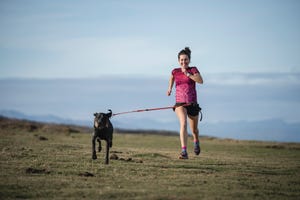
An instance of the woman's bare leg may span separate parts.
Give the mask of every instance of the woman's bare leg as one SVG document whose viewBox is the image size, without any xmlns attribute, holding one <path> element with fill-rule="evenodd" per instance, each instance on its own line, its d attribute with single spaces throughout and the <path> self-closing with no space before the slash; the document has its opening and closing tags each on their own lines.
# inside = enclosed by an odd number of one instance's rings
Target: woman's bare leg
<svg viewBox="0 0 300 200">
<path fill-rule="evenodd" d="M 197 155 L 199 155 L 201 151 L 199 140 L 199 136 L 198 121 L 199 116 L 188 116 L 189 120 L 190 127 L 192 131 L 194 142 L 194 153 Z"/>
<path fill-rule="evenodd" d="M 187 147 L 188 134 L 187 131 L 187 113 L 186 109 L 182 106 L 180 106 L 176 108 L 175 111 L 179 120 L 180 124 L 180 135 L 181 147 Z"/>
<path fill-rule="evenodd" d="M 194 141 L 199 141 L 199 132 L 198 125 L 199 115 L 195 116 L 192 116 L 188 115 L 189 122 L 191 131 L 192 131 Z"/>
</svg>

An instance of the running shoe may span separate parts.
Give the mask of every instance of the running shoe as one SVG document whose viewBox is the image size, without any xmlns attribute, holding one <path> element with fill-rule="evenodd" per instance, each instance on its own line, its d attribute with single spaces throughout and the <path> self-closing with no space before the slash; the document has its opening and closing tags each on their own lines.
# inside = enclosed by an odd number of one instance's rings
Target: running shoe
<svg viewBox="0 0 300 200">
<path fill-rule="evenodd" d="M 197 155 L 199 155 L 201 151 L 201 149 L 199 145 L 195 145 L 194 149 L 194 153 Z"/>
<path fill-rule="evenodd" d="M 179 158 L 180 159 L 188 159 L 188 155 L 187 152 L 181 152 Z"/>
</svg>

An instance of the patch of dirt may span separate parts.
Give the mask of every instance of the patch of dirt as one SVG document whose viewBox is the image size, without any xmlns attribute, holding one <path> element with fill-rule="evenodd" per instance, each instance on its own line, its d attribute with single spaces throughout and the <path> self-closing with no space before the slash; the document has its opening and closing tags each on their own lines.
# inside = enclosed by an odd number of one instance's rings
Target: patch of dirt
<svg viewBox="0 0 300 200">
<path fill-rule="evenodd" d="M 42 141 L 45 141 L 49 139 L 43 136 L 39 136 L 38 139 Z"/>
<path fill-rule="evenodd" d="M 280 150 L 281 149 L 296 150 L 300 150 L 300 145 L 296 143 L 289 143 L 283 144 L 279 143 L 281 144 L 267 145 L 264 147 L 267 148 Z"/>
<path fill-rule="evenodd" d="M 133 161 L 133 159 L 131 158 L 121 158 L 118 160 L 129 162 Z"/>
<path fill-rule="evenodd" d="M 281 145 L 268 145 L 264 147 L 267 147 L 265 148 L 278 149 L 285 149 L 285 146 Z"/>
<path fill-rule="evenodd" d="M 90 177 L 94 177 L 94 174 L 93 174 L 89 172 L 85 172 L 83 173 L 79 173 L 79 176 Z"/>
<path fill-rule="evenodd" d="M 38 169 L 29 167 L 29 168 L 26 169 L 26 173 L 29 174 L 48 174 L 51 172 L 45 169 Z"/>
<path fill-rule="evenodd" d="M 111 160 L 118 160 L 119 158 L 117 154 L 112 154 L 110 157 Z"/>
<path fill-rule="evenodd" d="M 119 156 L 118 155 L 114 153 L 114 155 L 113 153 L 110 157 L 111 160 L 117 160 L 127 162 L 144 163 L 143 162 L 142 160 L 133 160 L 133 159 L 129 157 L 130 158 L 119 158 Z"/>
<path fill-rule="evenodd" d="M 115 153 L 116 154 L 117 153 L 122 154 L 124 152 L 118 151 L 110 151 L 110 153 Z"/>
</svg>

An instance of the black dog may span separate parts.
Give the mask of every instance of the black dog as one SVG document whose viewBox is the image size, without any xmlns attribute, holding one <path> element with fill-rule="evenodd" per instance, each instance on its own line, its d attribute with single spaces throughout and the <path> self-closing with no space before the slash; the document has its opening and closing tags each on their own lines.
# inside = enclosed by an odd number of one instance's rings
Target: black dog
<svg viewBox="0 0 300 200">
<path fill-rule="evenodd" d="M 94 113 L 95 118 L 94 119 L 94 130 L 92 138 L 92 159 L 97 159 L 97 157 L 95 148 L 96 144 L 95 144 L 96 138 L 99 144 L 98 152 L 99 150 L 99 153 L 102 149 L 101 144 L 101 140 L 105 140 L 106 142 L 106 153 L 105 164 L 108 164 L 109 162 L 109 148 L 113 147 L 112 146 L 113 132 L 113 127 L 109 119 L 112 115 L 112 111 L 110 110 L 109 109 L 109 113 Z"/>
</svg>

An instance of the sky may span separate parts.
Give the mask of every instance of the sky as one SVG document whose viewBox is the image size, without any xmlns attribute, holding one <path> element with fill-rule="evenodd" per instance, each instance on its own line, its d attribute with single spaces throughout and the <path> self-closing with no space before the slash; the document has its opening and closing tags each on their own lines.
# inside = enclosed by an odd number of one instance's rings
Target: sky
<svg viewBox="0 0 300 200">
<path fill-rule="evenodd" d="M 186 46 L 190 47 L 192 51 L 191 65 L 197 66 L 203 75 L 212 74 L 256 73 L 300 73 L 300 11 L 300 1 L 296 0 L 209 0 L 189 0 L 185 1 L 173 0 L 153 0 L 149 1 L 131 0 L 92 1 L 66 0 L 54 1 L 50 0 L 0 0 L 0 79 L 13 78 L 84 78 L 109 76 L 158 77 L 168 77 L 172 69 L 178 66 L 177 59 L 177 53 Z"/>
</svg>

